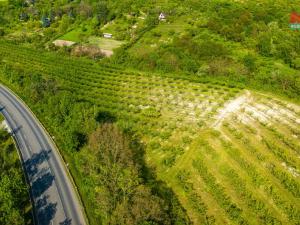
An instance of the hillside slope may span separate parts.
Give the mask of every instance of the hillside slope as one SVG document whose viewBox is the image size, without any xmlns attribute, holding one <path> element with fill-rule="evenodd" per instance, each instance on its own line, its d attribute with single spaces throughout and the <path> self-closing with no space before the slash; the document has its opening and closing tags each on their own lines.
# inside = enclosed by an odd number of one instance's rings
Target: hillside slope
<svg viewBox="0 0 300 225">
<path fill-rule="evenodd" d="M 103 222 L 103 209 L 92 206 L 100 205 L 99 199 L 102 188 L 101 183 L 94 186 L 93 177 L 97 178 L 101 174 L 97 168 L 93 169 L 88 162 L 94 162 L 93 151 L 84 141 L 73 146 L 74 133 L 80 131 L 80 137 L 90 134 L 95 126 L 94 118 L 98 111 L 101 118 L 106 118 L 128 133 L 133 133 L 143 147 L 138 150 L 145 153 L 142 157 L 146 162 L 146 167 L 153 170 L 159 181 L 164 182 L 173 191 L 194 224 L 298 224 L 300 217 L 299 193 L 300 187 L 300 106 L 269 95 L 247 90 L 217 82 L 197 82 L 186 79 L 160 76 L 123 70 L 104 65 L 100 66 L 87 60 L 58 56 L 53 53 L 44 53 L 2 41 L 0 46 L 1 60 L 1 80 L 11 86 L 27 100 L 53 134 L 76 174 L 75 178 L 80 185 L 79 189 L 83 196 L 89 196 L 84 200 L 92 203 L 86 205 L 91 216 Z M 153 192 L 159 193 L 154 184 Z M 176 208 L 175 215 L 182 212 Z M 177 224 L 173 219 L 170 224 Z M 93 194 L 92 189 L 98 190 Z"/>
<path fill-rule="evenodd" d="M 91 0 L 79 1 L 28 1 L 9 1 L 0 8 L 0 35 L 7 39 L 11 39 L 36 48 L 47 48 L 66 54 L 90 57 L 95 60 L 101 59 L 103 55 L 95 49 L 102 49 L 110 56 L 114 50 L 114 55 L 106 62 L 141 70 L 161 73 L 180 74 L 185 73 L 192 77 L 205 77 L 210 79 L 245 85 L 254 89 L 277 93 L 291 98 L 298 99 L 300 92 L 299 69 L 300 56 L 299 33 L 290 28 L 290 17 L 292 12 L 300 12 L 299 3 L 284 0 L 276 1 L 268 0 L 252 1 L 196 0 L 172 1 L 167 0 L 157 1 L 109 0 L 100 2 Z M 66 48 L 58 48 L 50 44 L 57 39 L 64 39 L 77 42 L 77 46 Z M 103 33 L 112 33 L 112 40 L 103 38 Z M 159 15 L 163 12 L 166 17 L 166 21 L 159 21 Z"/>
<path fill-rule="evenodd" d="M 73 1 L 61 0 L 11 1 L 0 1 L 0 80 L 13 89 L 28 103 L 55 138 L 67 161 L 78 186 L 91 224 L 215 224 L 299 224 L 300 218 L 300 58 L 300 33 L 290 28 L 290 13 L 300 13 L 300 5 L 297 1 L 277 0 L 239 1 L 229 0 L 111 0 L 101 1 L 91 0 Z M 74 45 L 67 47 L 59 47 L 52 43 L 56 40 L 73 41 Z M 110 57 L 104 57 L 102 50 L 108 51 Z M 158 20 L 162 12 L 165 16 L 165 20 Z"/>
</svg>

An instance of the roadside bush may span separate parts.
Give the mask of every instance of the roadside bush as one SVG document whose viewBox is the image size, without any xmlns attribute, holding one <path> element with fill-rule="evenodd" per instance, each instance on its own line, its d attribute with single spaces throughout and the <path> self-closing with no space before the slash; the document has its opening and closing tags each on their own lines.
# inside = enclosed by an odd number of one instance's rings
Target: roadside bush
<svg viewBox="0 0 300 225">
<path fill-rule="evenodd" d="M 2 28 L 0 28 L 0 37 L 5 35 L 5 30 Z"/>
<path fill-rule="evenodd" d="M 245 57 L 244 55 L 243 62 L 246 67 L 250 72 L 254 72 L 256 69 L 256 60 L 255 56 L 251 55 L 252 54 L 247 54 Z"/>
</svg>

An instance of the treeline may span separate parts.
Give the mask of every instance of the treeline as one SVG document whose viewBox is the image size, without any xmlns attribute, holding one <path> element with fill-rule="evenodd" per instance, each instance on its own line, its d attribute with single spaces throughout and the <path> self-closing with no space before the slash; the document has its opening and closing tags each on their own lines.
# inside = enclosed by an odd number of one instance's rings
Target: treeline
<svg viewBox="0 0 300 225">
<path fill-rule="evenodd" d="M 21 31 L 22 35 L 18 35 L 14 36 L 14 39 L 24 42 L 30 43 L 34 46 L 41 48 L 45 48 L 45 43 L 55 38 L 64 34 L 68 31 L 79 25 L 84 21 L 88 20 L 93 30 L 93 34 L 96 34 L 100 32 L 100 27 L 109 21 L 113 20 L 117 15 L 110 9 L 107 1 L 53 1 L 51 2 L 43 0 L 36 1 L 32 0 L 27 1 L 23 0 L 16 1 L 8 1 L 8 4 L 3 6 L 0 10 L 0 36 L 8 35 L 19 29 L 20 23 L 25 29 Z"/>
<path fill-rule="evenodd" d="M 227 82 L 231 84 L 240 85 L 251 88 L 275 93 L 292 98 L 297 99 L 300 94 L 300 85 L 299 72 L 288 65 L 277 63 L 275 58 L 271 58 L 263 57 L 256 53 L 251 53 L 241 56 L 233 53 L 239 49 L 234 48 L 225 42 L 219 40 L 213 41 L 205 39 L 213 39 L 213 36 L 209 35 L 202 37 L 204 39 L 196 40 L 193 33 L 200 35 L 203 31 L 195 29 L 195 32 L 191 31 L 180 37 L 174 37 L 173 43 L 164 44 L 156 48 L 132 52 L 132 50 L 117 51 L 115 55 L 108 61 L 113 64 L 141 70 L 155 71 L 159 73 L 178 74 L 184 74 L 199 80 L 208 79 L 218 81 Z"/>
<path fill-rule="evenodd" d="M 145 13 L 147 17 L 145 22 L 145 26 L 138 27 L 135 31 L 138 36 L 150 25 L 158 22 L 157 14 L 159 13 L 154 6 L 155 5 L 141 1 L 126 0 L 118 1 L 111 0 L 97 1 L 93 0 L 75 1 L 54 1 L 50 2 L 45 0 L 23 0 L 11 1 L 9 0 L 7 4 L 3 4 L 0 9 L 0 36 L 3 36 L 12 34 L 13 38 L 22 42 L 26 42 L 36 47 L 44 48 L 45 44 L 73 29 L 78 28 L 82 24 L 86 24 L 82 29 L 87 29 L 85 26 L 91 27 L 91 31 L 90 35 L 102 35 L 101 29 L 105 24 L 121 17 L 124 23 L 135 24 L 138 17 Z M 127 33 L 126 29 L 114 34 L 115 37 L 122 40 L 128 40 L 132 38 Z M 15 31 L 20 29 L 20 24 L 25 28 L 21 31 L 22 35 L 13 35 Z M 82 35 L 82 43 L 87 39 Z M 32 32 L 37 30 L 39 32 Z"/>
<path fill-rule="evenodd" d="M 225 80 L 232 83 L 241 84 L 255 89 L 278 93 L 296 99 L 300 94 L 299 70 L 300 66 L 299 46 L 299 32 L 291 31 L 289 27 L 289 17 L 292 11 L 299 11 L 299 5 L 292 3 L 286 7 L 286 1 L 270 1 L 266 0 L 259 3 L 253 2 L 242 3 L 238 2 L 203 1 L 184 1 L 181 8 L 175 10 L 175 13 L 168 16 L 169 25 L 162 24 L 150 31 L 135 45 L 131 49 L 120 51 L 110 60 L 111 63 L 144 70 L 156 71 L 162 73 L 186 73 L 192 76 L 200 78 L 205 77 L 216 80 Z M 185 31 L 178 31 L 180 26 Z"/>
<path fill-rule="evenodd" d="M 207 25 L 209 29 L 221 35 L 227 39 L 230 40 L 243 43 L 253 49 L 255 49 L 262 55 L 267 57 L 272 56 L 283 60 L 290 65 L 298 55 L 299 49 L 298 39 L 300 34 L 289 30 L 289 17 L 292 11 L 296 11 L 300 7 L 294 3 L 287 5 L 285 1 L 277 1 L 275 2 L 266 0 L 258 4 L 255 2 L 248 2 L 244 4 L 230 3 L 222 3 L 215 1 L 211 4 L 209 10 L 211 14 L 208 21 Z"/>
<path fill-rule="evenodd" d="M 26 225 L 33 224 L 29 194 L 23 173 L 18 155 L 12 139 L 8 132 L 1 128 L 0 131 L 0 224 L 22 225 Z"/>
</svg>

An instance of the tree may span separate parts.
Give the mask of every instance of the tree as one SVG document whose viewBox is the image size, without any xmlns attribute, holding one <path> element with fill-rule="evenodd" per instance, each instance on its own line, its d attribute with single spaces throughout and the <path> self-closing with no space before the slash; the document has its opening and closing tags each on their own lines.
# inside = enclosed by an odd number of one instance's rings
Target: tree
<svg viewBox="0 0 300 225">
<path fill-rule="evenodd" d="M 152 27 L 157 25 L 159 24 L 159 20 L 157 15 L 155 14 L 149 14 L 146 18 L 145 23 L 146 23 L 148 27 Z"/>
<path fill-rule="evenodd" d="M 297 58 L 293 60 L 292 63 L 292 67 L 299 70 L 300 68 L 300 58 Z"/>
<path fill-rule="evenodd" d="M 49 17 L 48 19 L 45 15 L 41 18 L 42 26 L 43 27 L 45 28 L 50 27 L 51 23 Z"/>
<path fill-rule="evenodd" d="M 27 13 L 23 12 L 21 12 L 19 16 L 19 19 L 22 21 L 28 21 L 29 17 L 29 15 Z"/>
<path fill-rule="evenodd" d="M 244 56 L 243 61 L 244 65 L 247 67 L 250 72 L 254 72 L 256 69 L 256 64 L 255 60 L 256 61 L 255 57 L 251 54 L 246 54 L 248 55 Z"/>
<path fill-rule="evenodd" d="M 0 37 L 5 35 L 5 32 L 3 28 L 0 28 Z"/>
<path fill-rule="evenodd" d="M 86 162 L 87 168 L 84 170 L 90 172 L 97 179 L 92 181 L 96 183 L 95 191 L 96 189 L 95 197 L 97 201 L 96 205 L 97 209 L 95 209 L 101 217 L 105 224 L 117 225 L 120 224 L 128 225 L 133 224 L 171 224 L 172 215 L 168 214 L 169 206 L 162 198 L 152 192 L 151 188 L 145 185 L 139 173 L 139 168 L 142 166 L 138 164 L 137 154 L 133 151 L 142 151 L 142 149 L 135 150 L 131 149 L 138 144 L 130 141 L 129 136 L 123 134 L 115 124 L 111 123 L 104 123 L 89 137 L 89 150 L 95 158 L 89 157 Z M 91 160 L 97 163 L 90 166 Z M 171 196 L 167 196 L 171 202 Z"/>
<path fill-rule="evenodd" d="M 268 32 L 264 32 L 259 35 L 258 40 L 257 47 L 260 54 L 264 56 L 271 56 L 272 48 L 272 37 L 270 33 Z"/>
<path fill-rule="evenodd" d="M 103 24 L 107 23 L 109 12 L 108 6 L 106 1 L 99 1 L 101 2 L 97 3 L 95 10 L 96 12 L 96 16 L 99 24 Z"/>
<path fill-rule="evenodd" d="M 66 15 L 63 15 L 63 16 L 60 22 L 59 29 L 60 32 L 63 33 L 67 32 L 68 29 L 70 24 L 71 24 L 71 20 L 72 21 L 70 17 Z"/>
<path fill-rule="evenodd" d="M 11 6 L 16 7 L 14 8 L 19 8 L 23 6 L 24 2 L 23 0 L 8 0 L 8 4 Z"/>
</svg>

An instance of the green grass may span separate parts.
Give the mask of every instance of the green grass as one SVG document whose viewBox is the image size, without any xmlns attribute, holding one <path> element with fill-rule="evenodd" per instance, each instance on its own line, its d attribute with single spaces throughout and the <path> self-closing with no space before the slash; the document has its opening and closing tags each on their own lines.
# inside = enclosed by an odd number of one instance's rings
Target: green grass
<svg viewBox="0 0 300 225">
<path fill-rule="evenodd" d="M 144 22 L 145 21 L 139 18 L 134 18 L 135 20 L 135 22 L 130 22 L 130 19 L 133 19 L 129 17 L 129 18 L 126 19 L 122 18 L 118 18 L 107 24 L 101 28 L 101 31 L 104 33 L 109 33 L 113 34 L 114 38 L 115 38 L 122 41 L 131 39 L 131 35 L 135 33 L 135 30 L 145 26 Z M 135 29 L 134 27 L 135 25 Z"/>
<path fill-rule="evenodd" d="M 103 38 L 92 36 L 88 38 L 88 43 L 91 44 L 95 45 L 102 49 L 108 50 L 112 50 L 117 48 L 121 46 L 124 42 L 111 39 Z"/>
<path fill-rule="evenodd" d="M 90 36 L 92 32 L 92 28 L 89 26 L 83 26 L 87 29 L 85 30 L 84 31 L 83 27 L 79 27 L 70 31 L 67 33 L 58 38 L 59 39 L 70 41 L 78 42 L 82 42 L 85 39 Z"/>
<path fill-rule="evenodd" d="M 102 27 L 101 31 L 105 33 L 112 33 L 114 35 L 119 34 L 117 33 L 122 32 L 127 29 L 128 29 L 128 24 L 122 20 L 118 19 L 117 19 L 112 22 L 107 24 L 103 27 Z"/>
</svg>

